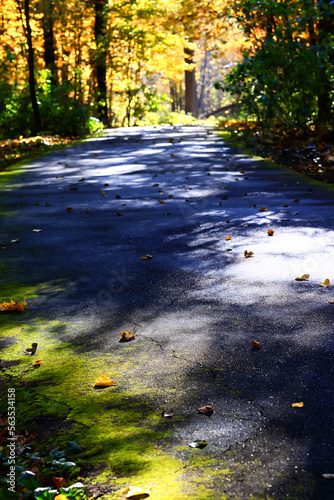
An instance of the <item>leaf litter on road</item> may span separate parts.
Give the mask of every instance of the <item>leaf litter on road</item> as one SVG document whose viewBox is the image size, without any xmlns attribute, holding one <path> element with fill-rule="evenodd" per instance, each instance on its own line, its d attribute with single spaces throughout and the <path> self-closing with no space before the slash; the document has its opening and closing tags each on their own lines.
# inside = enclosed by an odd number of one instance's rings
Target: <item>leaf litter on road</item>
<svg viewBox="0 0 334 500">
<path fill-rule="evenodd" d="M 253 349 L 261 349 L 262 347 L 262 345 L 258 342 L 254 340 L 252 340 L 251 345 L 252 348 L 253 346 Z"/>
<path fill-rule="evenodd" d="M 199 413 L 204 414 L 211 415 L 214 411 L 213 407 L 209 406 L 204 406 L 198 409 L 198 411 Z"/>
<path fill-rule="evenodd" d="M 101 376 L 97 378 L 96 379 L 93 387 L 96 388 L 102 388 L 111 386 L 115 385 L 115 382 L 111 380 L 112 379 L 108 376 Z"/>
<path fill-rule="evenodd" d="M 199 448 L 201 449 L 207 446 L 208 444 L 208 442 L 204 440 L 196 440 L 190 443 L 189 442 L 189 446 L 193 448 Z"/>
<path fill-rule="evenodd" d="M 310 276 L 309 274 L 305 274 L 300 277 L 295 278 L 296 281 L 308 281 L 308 280 Z"/>
<path fill-rule="evenodd" d="M 120 333 L 121 337 L 121 341 L 123 342 L 127 342 L 135 339 L 135 335 L 131 332 L 129 331 L 125 331 Z"/>
<path fill-rule="evenodd" d="M 127 486 L 126 490 L 126 494 L 125 498 L 139 499 L 143 499 L 149 497 L 150 495 L 150 491 L 148 490 L 143 490 L 140 488 L 131 486 Z"/>
<path fill-rule="evenodd" d="M 330 282 L 328 278 L 326 279 L 325 279 L 324 283 L 317 285 L 320 287 L 328 287 L 330 284 Z"/>
</svg>

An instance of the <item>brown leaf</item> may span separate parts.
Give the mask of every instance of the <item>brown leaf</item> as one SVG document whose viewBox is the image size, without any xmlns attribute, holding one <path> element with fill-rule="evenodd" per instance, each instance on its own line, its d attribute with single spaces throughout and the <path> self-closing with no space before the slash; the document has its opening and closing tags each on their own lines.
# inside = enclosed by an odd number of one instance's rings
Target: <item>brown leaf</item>
<svg viewBox="0 0 334 500">
<path fill-rule="evenodd" d="M 259 210 L 259 212 L 263 212 L 268 211 L 268 209 L 264 207 L 261 207 Z"/>
<path fill-rule="evenodd" d="M 164 204 L 167 203 L 163 200 L 159 200 L 161 199 L 158 200 L 160 204 Z"/>
<path fill-rule="evenodd" d="M 108 376 L 101 376 L 97 378 L 96 379 L 93 387 L 106 387 L 110 386 L 115 385 L 115 381 L 114 383 Z"/>
<path fill-rule="evenodd" d="M 328 301 L 329 304 L 334 304 L 334 301 Z"/>
<path fill-rule="evenodd" d="M 212 414 L 214 410 L 213 407 L 209 406 L 205 406 L 198 409 L 199 414 L 200 413 L 205 414 Z"/>
<path fill-rule="evenodd" d="M 254 254 L 251 250 L 249 253 L 246 249 L 244 252 L 244 256 L 247 258 L 249 258 L 253 256 Z"/>
<path fill-rule="evenodd" d="M 142 256 L 141 259 L 144 260 L 149 260 L 153 259 L 153 256 L 148 254 L 146 256 Z"/>
<path fill-rule="evenodd" d="M 268 231 L 268 235 L 271 236 L 275 235 L 274 234 L 274 230 L 273 229 L 269 229 Z"/>
<path fill-rule="evenodd" d="M 319 284 L 318 286 L 323 287 L 327 287 L 331 284 L 330 283 L 329 279 L 326 279 L 323 284 Z"/>
<path fill-rule="evenodd" d="M 251 348 L 252 347 L 255 349 L 261 349 L 262 347 L 262 345 L 258 342 L 254 340 L 252 340 L 251 344 Z"/>
<path fill-rule="evenodd" d="M 38 344 L 36 343 L 32 343 L 32 347 L 30 348 L 26 348 L 24 352 L 24 354 L 29 355 L 34 355 L 37 349 Z"/>
<path fill-rule="evenodd" d="M 133 333 L 128 331 L 125 331 L 120 333 L 122 342 L 123 341 L 130 341 L 135 339 L 135 337 Z"/>
<path fill-rule="evenodd" d="M 73 211 L 73 207 L 67 207 L 66 210 L 66 212 L 72 212 Z"/>
<path fill-rule="evenodd" d="M 309 274 L 305 274 L 300 277 L 295 278 L 296 281 L 307 281 L 309 279 L 310 275 Z"/>
<path fill-rule="evenodd" d="M 64 484 L 66 481 L 66 479 L 62 477 L 52 477 L 52 480 L 55 485 L 57 488 L 61 488 Z"/>
</svg>

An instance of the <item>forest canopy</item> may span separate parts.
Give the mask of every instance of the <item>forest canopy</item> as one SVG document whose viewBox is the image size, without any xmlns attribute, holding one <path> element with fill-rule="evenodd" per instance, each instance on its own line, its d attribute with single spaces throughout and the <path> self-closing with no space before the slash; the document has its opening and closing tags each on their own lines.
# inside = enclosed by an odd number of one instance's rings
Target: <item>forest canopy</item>
<svg viewBox="0 0 334 500">
<path fill-rule="evenodd" d="M 106 126 L 137 125 L 155 123 L 172 123 L 178 119 L 204 117 L 230 104 L 237 104 L 238 112 L 248 119 L 256 120 L 264 125 L 305 130 L 310 127 L 327 127 L 333 125 L 334 49 L 334 0 L 279 0 L 241 0 L 234 2 L 226 0 L 49 0 L 3 0 L 0 15 L 0 139 L 47 133 L 69 136 L 79 136 Z"/>
</svg>

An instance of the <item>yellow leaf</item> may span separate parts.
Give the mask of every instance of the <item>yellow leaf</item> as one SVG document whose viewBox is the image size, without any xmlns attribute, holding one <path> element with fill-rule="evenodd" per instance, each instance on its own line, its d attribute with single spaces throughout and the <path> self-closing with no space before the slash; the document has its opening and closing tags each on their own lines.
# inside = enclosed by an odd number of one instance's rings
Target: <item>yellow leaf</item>
<svg viewBox="0 0 334 500">
<path fill-rule="evenodd" d="M 121 336 L 121 340 L 126 341 L 132 340 L 136 338 L 135 337 L 133 333 L 128 331 L 125 331 L 120 333 Z"/>
<path fill-rule="evenodd" d="M 55 500 L 68 500 L 68 497 L 63 494 L 59 494 L 55 496 L 54 499 Z"/>
<path fill-rule="evenodd" d="M 116 384 L 107 376 L 101 376 L 95 379 L 94 387 L 106 387 L 111 386 Z"/>
<path fill-rule="evenodd" d="M 141 259 L 144 260 L 149 260 L 153 259 L 153 256 L 148 254 L 146 256 L 142 256 Z"/>
<path fill-rule="evenodd" d="M 262 345 L 258 342 L 254 340 L 252 340 L 251 345 L 254 349 L 258 349 L 262 348 Z"/>
<path fill-rule="evenodd" d="M 297 403 L 292 403 L 292 407 L 303 407 L 304 405 L 304 403 L 302 402 L 295 402 Z"/>
<path fill-rule="evenodd" d="M 244 256 L 247 258 L 249 258 L 253 256 L 254 255 L 252 251 L 248 252 L 246 249 L 244 252 Z"/>
<path fill-rule="evenodd" d="M 232 239 L 232 237 L 230 236 L 226 236 L 225 240 L 227 241 Z"/>
<path fill-rule="evenodd" d="M 271 236 L 275 235 L 274 234 L 274 230 L 273 229 L 269 229 L 268 231 L 268 235 Z"/>
<path fill-rule="evenodd" d="M 327 287 L 331 284 L 330 283 L 329 279 L 326 279 L 323 284 L 319 284 L 320 287 Z"/>
<path fill-rule="evenodd" d="M 26 300 L 25 298 L 22 304 L 21 304 L 18 302 L 11 300 L 11 302 L 4 302 L 1 304 L 0 305 L 0 311 L 22 311 L 25 309 L 26 305 Z"/>
<path fill-rule="evenodd" d="M 309 279 L 310 275 L 309 274 L 305 274 L 300 277 L 295 278 L 296 281 L 305 281 Z"/>
<path fill-rule="evenodd" d="M 146 498 L 151 495 L 150 494 L 149 491 L 145 491 L 140 488 L 136 487 L 128 486 L 126 489 L 126 498 L 130 498 L 139 499 Z"/>
</svg>

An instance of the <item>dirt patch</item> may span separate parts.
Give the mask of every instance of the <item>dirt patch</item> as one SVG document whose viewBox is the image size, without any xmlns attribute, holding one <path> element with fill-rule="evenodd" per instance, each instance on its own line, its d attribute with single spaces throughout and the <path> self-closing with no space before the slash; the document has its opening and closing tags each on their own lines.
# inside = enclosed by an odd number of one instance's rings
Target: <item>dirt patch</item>
<svg viewBox="0 0 334 500">
<path fill-rule="evenodd" d="M 37 433 L 35 440 L 38 444 L 48 440 L 53 437 L 59 431 L 64 431 L 72 429 L 73 424 L 69 419 L 61 418 L 54 414 L 48 414 L 50 415 L 37 416 L 27 422 L 27 428 L 33 433 Z"/>
</svg>

